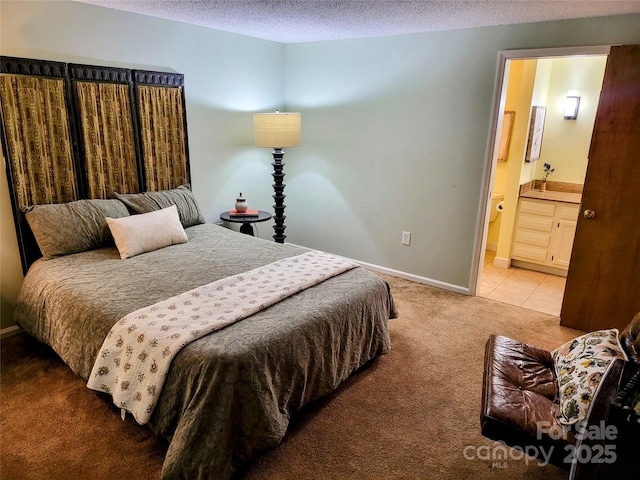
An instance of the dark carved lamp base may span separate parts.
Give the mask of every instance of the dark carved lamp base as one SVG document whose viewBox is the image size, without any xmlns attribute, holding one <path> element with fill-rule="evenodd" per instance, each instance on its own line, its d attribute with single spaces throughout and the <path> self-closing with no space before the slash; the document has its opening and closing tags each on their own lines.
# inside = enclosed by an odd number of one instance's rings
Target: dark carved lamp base
<svg viewBox="0 0 640 480">
<path fill-rule="evenodd" d="M 284 243 L 285 237 L 284 232 L 286 228 L 284 222 L 286 218 L 284 214 L 285 207 L 284 200 L 286 196 L 283 192 L 285 185 L 283 181 L 285 175 L 283 169 L 285 164 L 282 160 L 285 152 L 281 149 L 275 148 L 272 153 L 274 160 L 272 164 L 274 168 L 274 172 L 272 175 L 275 182 L 273 185 L 274 193 L 273 197 L 275 201 L 274 208 L 274 239 L 276 243 Z"/>
</svg>

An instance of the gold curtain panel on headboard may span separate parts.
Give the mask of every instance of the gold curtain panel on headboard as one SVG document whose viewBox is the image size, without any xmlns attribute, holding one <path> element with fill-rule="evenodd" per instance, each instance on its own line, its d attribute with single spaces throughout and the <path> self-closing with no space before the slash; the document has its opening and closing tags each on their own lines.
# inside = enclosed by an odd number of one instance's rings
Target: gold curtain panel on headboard
<svg viewBox="0 0 640 480">
<path fill-rule="evenodd" d="M 179 73 L 61 62 L 0 55 L 0 137 L 23 271 L 42 255 L 22 209 L 37 204 L 56 204 L 85 199 L 112 199 L 114 193 L 133 193 L 171 189 L 190 182 L 184 87 L 184 75 Z"/>
<path fill-rule="evenodd" d="M 55 79 L 15 75 L 1 75 L 0 80 L 0 93 L 13 181 L 14 195 L 19 209 L 36 204 L 57 203 L 78 200 L 78 193 L 70 132 L 69 117 L 65 101 L 65 85 L 63 79 Z"/>
<path fill-rule="evenodd" d="M 125 84 L 89 82 L 79 81 L 76 85 L 81 132 L 84 147 L 85 165 L 89 198 L 110 198 L 114 192 L 125 193 L 135 193 L 139 191 L 137 167 L 129 91 L 129 86 Z"/>
<path fill-rule="evenodd" d="M 188 173 L 183 104 L 182 99 L 182 88 L 139 85 L 137 91 L 141 142 L 147 190 L 155 191 L 174 188 L 178 186 L 189 182 Z"/>
</svg>

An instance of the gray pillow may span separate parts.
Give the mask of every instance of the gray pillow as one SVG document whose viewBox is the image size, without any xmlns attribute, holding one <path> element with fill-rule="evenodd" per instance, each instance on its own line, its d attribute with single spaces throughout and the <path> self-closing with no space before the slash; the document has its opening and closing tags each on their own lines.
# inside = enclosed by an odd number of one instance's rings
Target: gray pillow
<svg viewBox="0 0 640 480">
<path fill-rule="evenodd" d="M 200 224 L 205 223 L 205 220 L 201 213 L 197 202 L 190 189 L 186 184 L 173 189 L 154 192 L 150 191 L 136 194 L 123 194 L 115 193 L 115 197 L 127 206 L 132 213 L 147 213 L 176 205 L 181 222 L 184 228 Z"/>
<path fill-rule="evenodd" d="M 106 217 L 116 218 L 129 216 L 128 210 L 120 201 L 113 199 L 108 200 L 92 199 L 59 204 L 49 204 L 32 206 L 25 209 L 26 218 L 44 258 L 49 259 L 56 257 L 89 250 L 113 244 L 113 239 L 106 221 Z"/>
</svg>

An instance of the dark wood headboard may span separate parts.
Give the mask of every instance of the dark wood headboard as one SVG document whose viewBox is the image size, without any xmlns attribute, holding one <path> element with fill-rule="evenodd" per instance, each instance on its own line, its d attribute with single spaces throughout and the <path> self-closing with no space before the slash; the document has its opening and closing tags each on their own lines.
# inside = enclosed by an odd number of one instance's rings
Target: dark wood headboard
<svg viewBox="0 0 640 480">
<path fill-rule="evenodd" d="M 190 176 L 183 74 L 77 64 L 0 56 L 1 138 L 22 263 L 24 273 L 41 254 L 24 217 L 23 210 L 31 205 L 66 202 L 88 198 L 111 198 L 115 192 L 132 193 L 170 189 L 190 182 Z"/>
</svg>

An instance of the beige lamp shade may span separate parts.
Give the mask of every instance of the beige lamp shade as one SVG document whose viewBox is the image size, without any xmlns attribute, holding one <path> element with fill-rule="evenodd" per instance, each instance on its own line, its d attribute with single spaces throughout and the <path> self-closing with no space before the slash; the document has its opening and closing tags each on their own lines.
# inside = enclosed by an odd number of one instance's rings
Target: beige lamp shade
<svg viewBox="0 0 640 480">
<path fill-rule="evenodd" d="M 281 148 L 293 147 L 301 145 L 301 113 L 284 113 L 259 113 L 254 115 L 255 145 L 259 147 Z"/>
</svg>

